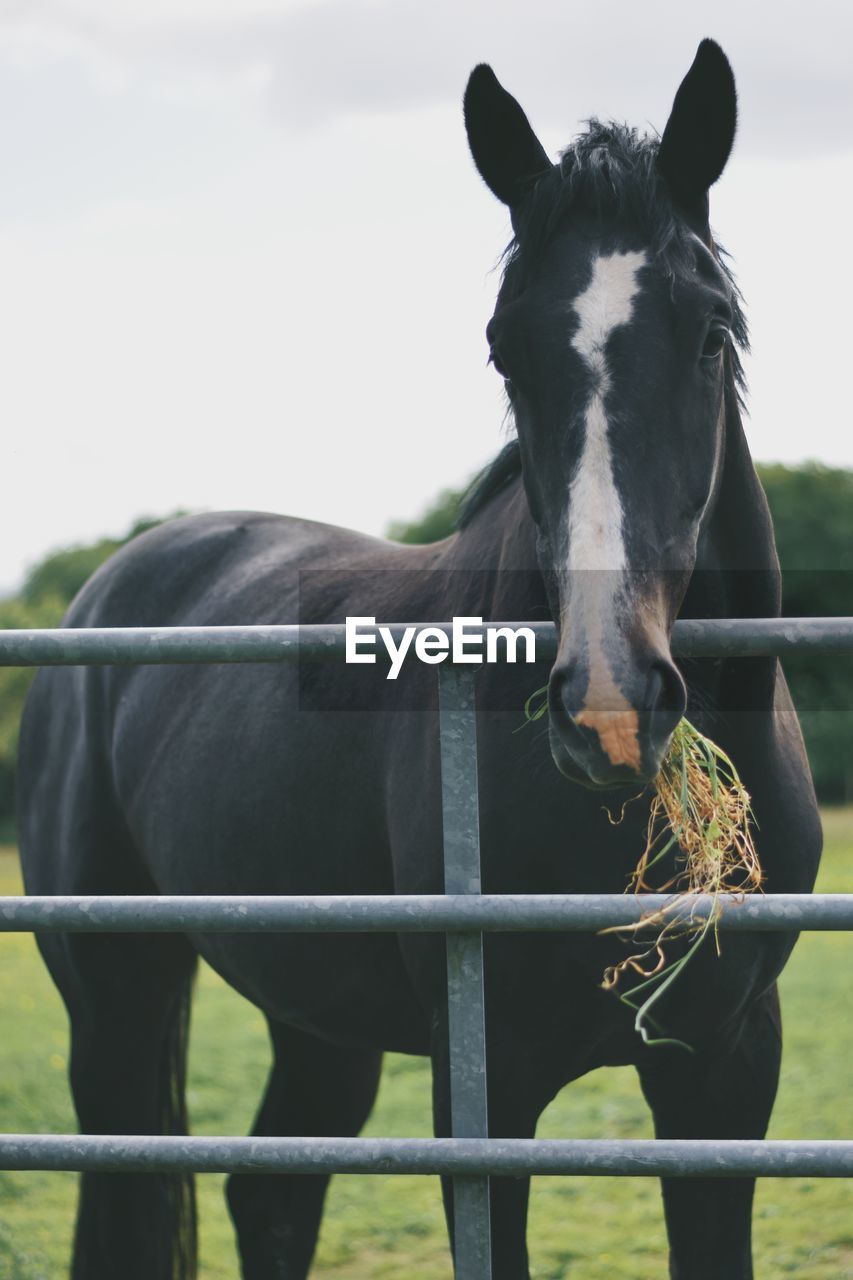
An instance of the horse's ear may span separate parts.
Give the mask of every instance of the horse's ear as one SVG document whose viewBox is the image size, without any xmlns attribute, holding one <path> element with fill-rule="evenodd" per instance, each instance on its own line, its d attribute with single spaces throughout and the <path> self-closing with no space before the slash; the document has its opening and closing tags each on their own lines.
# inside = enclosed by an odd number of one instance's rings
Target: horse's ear
<svg viewBox="0 0 853 1280">
<path fill-rule="evenodd" d="M 737 104 L 734 77 L 728 60 L 719 45 L 711 39 L 702 39 L 692 64 L 676 94 L 670 116 L 661 139 L 658 157 L 658 168 L 676 200 L 690 211 L 707 213 L 707 190 L 722 174 L 731 150 L 736 130 Z"/>
<path fill-rule="evenodd" d="M 547 154 L 533 131 L 525 114 L 516 99 L 503 88 L 489 65 L 480 63 L 471 73 L 464 97 L 464 117 L 470 149 L 478 171 L 494 194 L 511 208 L 517 205 L 534 179 L 552 167 Z"/>
</svg>

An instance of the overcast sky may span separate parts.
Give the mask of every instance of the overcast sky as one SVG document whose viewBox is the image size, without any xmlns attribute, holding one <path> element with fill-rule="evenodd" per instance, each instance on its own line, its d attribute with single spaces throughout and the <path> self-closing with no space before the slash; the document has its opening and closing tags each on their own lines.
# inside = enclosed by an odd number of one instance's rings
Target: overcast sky
<svg viewBox="0 0 853 1280">
<path fill-rule="evenodd" d="M 853 464 L 849 399 L 851 270 L 849 219 L 853 200 L 852 19 L 835 0 L 767 5 L 720 0 L 711 9 L 665 0 L 589 6 L 517 0 L 5 0 L 0 8 L 0 404 L 5 435 L 0 534 L 0 591 L 15 588 L 27 566 L 58 545 L 124 531 L 135 517 L 182 509 L 248 508 L 287 511 L 381 533 L 391 518 L 414 516 L 441 487 L 462 482 L 501 444 L 502 395 L 482 338 L 498 282 L 493 267 L 508 237 L 508 219 L 474 172 L 466 147 L 459 102 L 470 67 L 485 59 L 523 104 L 553 158 L 591 113 L 662 129 L 675 90 L 704 34 L 719 39 L 733 63 L 740 94 L 740 130 L 733 159 L 712 197 L 712 223 L 734 256 L 753 331 L 749 436 L 757 458 Z"/>
</svg>

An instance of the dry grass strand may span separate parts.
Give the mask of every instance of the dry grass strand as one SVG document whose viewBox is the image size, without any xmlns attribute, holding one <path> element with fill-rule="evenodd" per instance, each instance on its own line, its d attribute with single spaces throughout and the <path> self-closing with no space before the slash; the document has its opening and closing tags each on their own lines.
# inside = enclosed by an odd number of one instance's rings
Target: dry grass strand
<svg viewBox="0 0 853 1280">
<path fill-rule="evenodd" d="M 717 930 L 723 895 L 751 893 L 761 889 L 763 876 L 752 834 L 753 815 L 749 796 L 729 755 L 683 718 L 674 732 L 671 746 L 655 781 L 645 848 L 626 891 L 637 893 L 674 893 L 673 899 L 665 908 L 647 915 L 630 928 L 618 927 L 602 932 L 619 932 L 643 940 L 643 947 L 605 971 L 602 987 L 615 991 L 624 976 L 633 972 L 644 980 L 619 998 L 636 1010 L 635 1026 L 647 1043 L 672 1043 L 648 1038 L 649 1009 L 694 954 L 711 928 L 719 949 Z M 663 884 L 652 884 L 648 874 L 675 848 L 676 871 Z M 667 946 L 682 937 L 694 940 L 686 953 L 670 965 L 666 963 Z M 711 911 L 696 916 L 690 898 L 698 893 L 712 897 Z M 642 988 L 655 988 L 642 1006 L 632 999 Z"/>
</svg>

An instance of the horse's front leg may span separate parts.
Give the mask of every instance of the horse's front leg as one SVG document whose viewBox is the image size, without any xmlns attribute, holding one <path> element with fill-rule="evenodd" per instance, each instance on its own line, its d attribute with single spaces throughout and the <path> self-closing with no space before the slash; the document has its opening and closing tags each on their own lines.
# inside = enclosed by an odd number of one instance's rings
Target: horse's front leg
<svg viewBox="0 0 853 1280">
<path fill-rule="evenodd" d="M 765 1136 L 777 1088 L 781 1051 L 781 1025 L 776 987 L 753 1006 L 735 1049 L 721 1056 L 706 1051 L 691 1056 L 682 1050 L 652 1049 L 639 1071 L 643 1091 L 653 1111 L 658 1138 L 759 1139 Z M 670 1251 L 670 1280 L 752 1280 L 751 1225 L 754 1178 L 663 1178 L 662 1188 Z"/>
<path fill-rule="evenodd" d="M 522 1041 L 514 1049 L 491 1042 L 488 1051 L 488 1121 L 490 1137 L 530 1138 L 534 1136 L 539 1116 L 553 1096 L 556 1088 L 546 1085 L 546 1076 L 535 1056 L 524 1052 Z M 490 1207 L 493 1280 L 530 1280 L 526 1238 L 529 1191 L 529 1177 L 494 1178 L 490 1178 Z M 435 1136 L 451 1136 L 450 1090 L 446 1033 L 441 1033 L 433 1039 L 433 1104 Z M 442 1190 L 452 1250 L 455 1239 L 455 1222 L 452 1178 L 443 1177 Z"/>
</svg>

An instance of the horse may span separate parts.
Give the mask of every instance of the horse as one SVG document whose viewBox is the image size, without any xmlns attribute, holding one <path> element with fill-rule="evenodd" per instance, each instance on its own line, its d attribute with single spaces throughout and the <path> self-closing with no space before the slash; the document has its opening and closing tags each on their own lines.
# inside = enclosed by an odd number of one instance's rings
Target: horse
<svg viewBox="0 0 853 1280">
<path fill-rule="evenodd" d="M 520 106 L 484 63 L 472 71 L 463 100 L 468 141 L 477 172 L 510 213 L 513 231 L 487 336 L 491 363 L 504 382 L 515 433 L 468 493 L 455 533 L 434 545 L 407 546 L 312 521 L 265 513 L 203 514 L 176 519 L 132 540 L 93 575 L 66 613 L 66 627 L 340 622 L 355 615 L 415 623 L 455 617 L 554 621 L 558 643 L 554 663 L 482 666 L 477 679 L 483 890 L 494 894 L 623 892 L 644 844 L 654 778 L 684 712 L 731 755 L 751 795 L 766 889 L 782 894 L 813 889 L 822 832 L 799 727 L 779 662 L 766 657 L 674 660 L 669 642 L 675 618 L 779 616 L 780 576 L 770 517 L 742 429 L 744 313 L 730 265 L 710 231 L 708 190 L 725 168 L 736 130 L 736 91 L 729 61 L 714 41 L 702 40 L 659 137 L 594 118 L 553 164 Z M 441 894 L 443 886 L 436 672 L 413 661 L 391 682 L 378 665 L 289 664 L 49 668 L 38 673 L 23 715 L 18 779 L 21 854 L 27 891 L 36 894 Z M 273 1063 L 252 1131 L 258 1135 L 358 1135 L 372 1108 L 384 1050 L 431 1056 L 435 1134 L 450 1134 L 445 946 L 441 934 L 41 935 L 38 946 L 70 1013 L 70 1087 L 84 1133 L 185 1133 L 184 1081 L 192 974 L 199 955 L 266 1016 Z M 692 1049 L 644 1043 L 629 1009 L 601 986 L 602 971 L 626 955 L 626 937 L 565 934 L 491 935 L 484 940 L 490 1135 L 530 1138 L 545 1107 L 567 1083 L 602 1065 L 634 1064 L 660 1138 L 763 1138 L 772 1110 L 782 1047 L 776 982 L 796 935 L 738 932 L 701 948 L 655 1009 L 662 1026 Z M 195 1274 L 193 1187 L 189 1175 L 87 1173 L 81 1179 L 72 1270 L 73 1280 L 187 1280 Z M 327 1177 L 235 1174 L 226 1188 L 245 1280 L 306 1277 L 316 1247 Z M 752 1179 L 662 1179 L 671 1278 L 750 1278 Z M 528 1178 L 491 1179 L 493 1268 L 496 1280 L 526 1280 Z M 547 717 L 518 733 L 523 706 L 537 683 L 547 683 Z M 452 1184 L 442 1185 L 453 1248 Z"/>
</svg>

